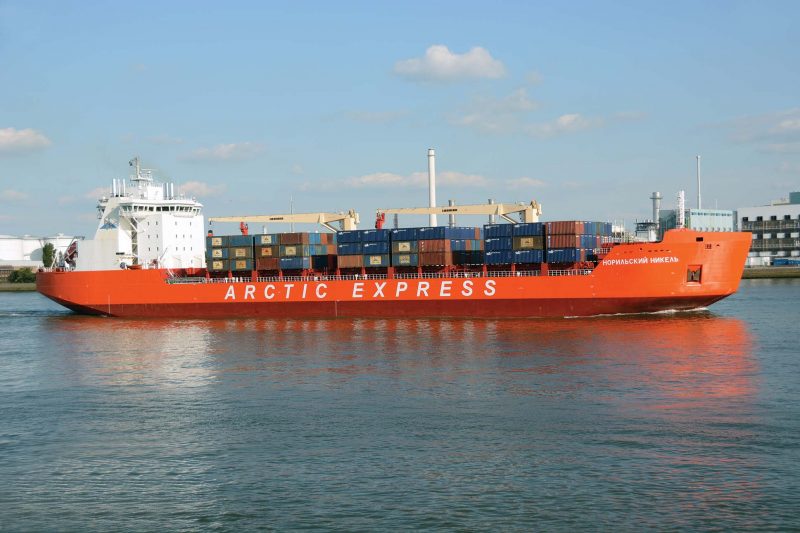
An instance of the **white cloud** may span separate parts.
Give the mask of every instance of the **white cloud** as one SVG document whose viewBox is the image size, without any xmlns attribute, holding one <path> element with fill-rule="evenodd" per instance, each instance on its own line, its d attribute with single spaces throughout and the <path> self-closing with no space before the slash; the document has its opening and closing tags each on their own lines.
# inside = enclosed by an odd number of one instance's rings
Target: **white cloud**
<svg viewBox="0 0 800 533">
<path fill-rule="evenodd" d="M 452 53 L 445 45 L 433 45 L 428 48 L 422 58 L 414 58 L 398 61 L 394 66 L 394 72 L 399 75 L 413 80 L 442 82 L 483 78 L 496 79 L 505 76 L 506 70 L 502 62 L 493 58 L 487 50 L 481 47 L 475 47 L 463 54 Z"/>
<path fill-rule="evenodd" d="M 42 133 L 30 128 L 20 130 L 10 127 L 8 128 L 0 128 L 0 153 L 18 153 L 36 150 L 46 148 L 52 144 L 50 140 Z"/>
<path fill-rule="evenodd" d="M 460 115 L 449 119 L 453 125 L 468 127 L 491 133 L 512 133 L 520 130 L 524 123 L 525 115 L 537 109 L 540 105 L 529 97 L 525 88 L 520 88 L 500 99 L 485 96 L 474 98 L 462 111 Z"/>
<path fill-rule="evenodd" d="M 0 199 L 10 201 L 18 201 L 23 200 L 28 198 L 28 194 L 23 192 L 11 189 L 7 189 L 0 192 Z"/>
<path fill-rule="evenodd" d="M 758 146 L 761 151 L 775 153 L 796 153 L 800 147 L 800 108 L 792 108 L 781 111 L 741 117 L 720 126 L 729 130 L 729 137 L 733 142 L 742 143 L 749 143 Z"/>
<path fill-rule="evenodd" d="M 221 194 L 226 190 L 226 186 L 224 184 L 218 185 L 210 185 L 204 182 L 198 181 L 189 181 L 178 186 L 178 192 L 188 196 L 203 197 Z"/>
<path fill-rule="evenodd" d="M 106 187 L 97 187 L 87 192 L 84 197 L 89 199 L 96 200 L 102 197 L 110 195 L 110 189 Z"/>
<path fill-rule="evenodd" d="M 532 136 L 540 138 L 549 138 L 564 134 L 577 132 L 601 126 L 604 124 L 604 119 L 597 117 L 585 117 L 577 113 L 562 115 L 549 122 L 529 124 L 525 126 L 525 132 Z"/>
<path fill-rule="evenodd" d="M 398 120 L 408 115 L 408 111 L 350 111 L 346 113 L 348 119 L 358 122 L 380 124 L 387 124 Z"/>
<path fill-rule="evenodd" d="M 307 182 L 301 186 L 301 190 L 328 190 L 344 188 L 360 189 L 365 188 L 424 188 L 428 186 L 428 176 L 426 172 L 416 172 L 409 175 L 403 175 L 387 172 L 379 172 L 365 175 L 352 177 L 332 182 L 314 183 Z M 466 187 L 483 187 L 490 184 L 490 180 L 483 176 L 452 171 L 437 172 L 436 180 L 438 185 L 452 185 Z"/>
<path fill-rule="evenodd" d="M 506 181 L 506 183 L 509 189 L 520 189 L 539 188 L 544 187 L 548 184 L 542 180 L 529 177 L 519 177 L 521 178 L 510 179 Z"/>
<path fill-rule="evenodd" d="M 265 148 L 261 143 L 249 142 L 221 144 L 211 147 L 203 147 L 196 149 L 182 157 L 183 160 L 201 162 L 226 161 L 235 161 L 247 159 L 254 157 L 264 152 Z"/>
</svg>

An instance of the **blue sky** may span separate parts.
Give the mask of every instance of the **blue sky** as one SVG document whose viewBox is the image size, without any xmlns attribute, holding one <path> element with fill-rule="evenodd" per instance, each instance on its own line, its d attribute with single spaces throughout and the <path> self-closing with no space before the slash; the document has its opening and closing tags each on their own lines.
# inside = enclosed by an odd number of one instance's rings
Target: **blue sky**
<svg viewBox="0 0 800 533">
<path fill-rule="evenodd" d="M 128 174 L 127 161 L 134 155 L 204 203 L 207 215 L 287 213 L 291 197 L 297 212 L 359 210 L 364 226 L 372 225 L 375 208 L 425 205 L 426 148 L 436 148 L 439 202 L 539 201 L 548 220 L 571 218 L 633 221 L 648 217 L 650 192 L 661 191 L 669 208 L 681 187 L 695 205 L 694 156 L 701 153 L 704 206 L 730 208 L 762 204 L 800 188 L 800 2 L 492 2 L 28 2 L 0 1 L 0 234 L 93 234 L 96 189 Z M 403 226 L 422 221 L 402 219 Z"/>
</svg>

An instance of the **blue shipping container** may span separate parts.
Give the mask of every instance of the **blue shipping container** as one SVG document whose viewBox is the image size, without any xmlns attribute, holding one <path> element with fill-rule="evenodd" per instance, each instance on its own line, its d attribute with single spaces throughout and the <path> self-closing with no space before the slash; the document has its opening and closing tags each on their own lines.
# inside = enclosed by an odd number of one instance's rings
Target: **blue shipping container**
<svg viewBox="0 0 800 533">
<path fill-rule="evenodd" d="M 414 241 L 419 239 L 418 234 L 418 228 L 398 228 L 390 230 L 390 237 L 392 241 Z"/>
<path fill-rule="evenodd" d="M 572 263 L 586 260 L 586 251 L 581 249 L 573 248 L 563 248 L 559 249 L 549 249 L 547 252 L 547 263 Z"/>
<path fill-rule="evenodd" d="M 229 237 L 229 247 L 240 247 L 253 246 L 254 241 L 252 235 L 233 235 Z"/>
<path fill-rule="evenodd" d="M 493 251 L 491 252 L 498 251 L 512 250 L 512 246 L 513 242 L 511 237 L 499 237 L 497 238 L 486 238 L 484 241 L 484 248 L 486 252 Z M 512 227 L 509 224 L 508 227 Z"/>
<path fill-rule="evenodd" d="M 477 250 L 470 251 L 453 251 L 453 263 L 457 265 L 479 265 L 484 263 L 484 252 Z"/>
<path fill-rule="evenodd" d="M 390 231 L 387 229 L 371 229 L 367 230 L 360 230 L 362 233 L 361 242 L 388 242 L 390 238 Z"/>
<path fill-rule="evenodd" d="M 491 224 L 487 225 L 484 225 L 484 239 L 492 238 L 505 237 L 512 237 L 513 228 L 511 224 Z"/>
<path fill-rule="evenodd" d="M 339 231 L 336 233 L 337 243 L 341 244 L 354 243 L 361 243 L 361 232 L 357 230 L 353 230 L 351 231 Z"/>
<path fill-rule="evenodd" d="M 539 222 L 533 223 L 521 223 L 512 225 L 512 236 L 539 236 L 543 235 L 543 224 Z"/>
<path fill-rule="evenodd" d="M 338 243 L 337 248 L 338 255 L 362 255 L 362 244 L 359 242 L 347 242 L 343 243 Z"/>
<path fill-rule="evenodd" d="M 544 255 L 542 250 L 518 250 L 514 252 L 514 263 L 539 263 L 543 262 Z"/>
<path fill-rule="evenodd" d="M 290 270 L 311 269 L 311 257 L 280 257 L 280 268 L 283 270 Z"/>
<path fill-rule="evenodd" d="M 390 246 L 388 241 L 381 241 L 379 242 L 363 242 L 362 246 L 362 250 L 363 254 L 388 254 L 390 251 Z"/>
<path fill-rule="evenodd" d="M 485 259 L 485 263 L 488 265 L 511 264 L 513 261 L 513 251 L 509 250 L 504 250 L 500 251 L 487 251 L 484 255 Z"/>
</svg>

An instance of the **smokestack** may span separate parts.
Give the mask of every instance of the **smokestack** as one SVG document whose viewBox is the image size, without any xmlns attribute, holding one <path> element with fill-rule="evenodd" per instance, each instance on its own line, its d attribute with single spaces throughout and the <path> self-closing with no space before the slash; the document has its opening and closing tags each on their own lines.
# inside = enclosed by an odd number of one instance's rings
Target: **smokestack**
<svg viewBox="0 0 800 533">
<path fill-rule="evenodd" d="M 698 210 L 702 209 L 701 200 L 701 187 L 700 168 L 700 164 L 701 156 L 697 154 L 696 159 L 696 163 L 697 185 L 697 202 Z"/>
<path fill-rule="evenodd" d="M 436 195 L 435 172 L 435 152 L 432 148 L 428 150 L 428 162 L 429 184 L 429 207 L 436 207 Z M 433 227 L 437 226 L 437 219 L 436 214 L 429 214 L 429 225 Z"/>
<path fill-rule="evenodd" d="M 684 228 L 685 224 L 685 191 L 679 190 L 677 198 L 678 202 L 677 213 L 677 228 Z"/>
<path fill-rule="evenodd" d="M 652 200 L 653 220 L 657 228 L 660 226 L 660 217 L 661 201 L 662 197 L 660 192 L 653 192 L 650 198 Z"/>
</svg>

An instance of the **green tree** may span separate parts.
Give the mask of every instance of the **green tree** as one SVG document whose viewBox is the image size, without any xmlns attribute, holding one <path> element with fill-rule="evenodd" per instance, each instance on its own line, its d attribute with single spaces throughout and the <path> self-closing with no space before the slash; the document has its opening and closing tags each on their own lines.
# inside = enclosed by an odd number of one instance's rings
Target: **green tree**
<svg viewBox="0 0 800 533">
<path fill-rule="evenodd" d="M 34 272 L 29 268 L 23 268 L 14 271 L 9 275 L 8 280 L 11 283 L 32 283 L 36 281 L 36 276 Z"/>
<path fill-rule="evenodd" d="M 53 243 L 46 243 L 42 250 L 42 257 L 43 263 L 45 267 L 52 267 L 55 259 L 55 249 Z"/>
</svg>

